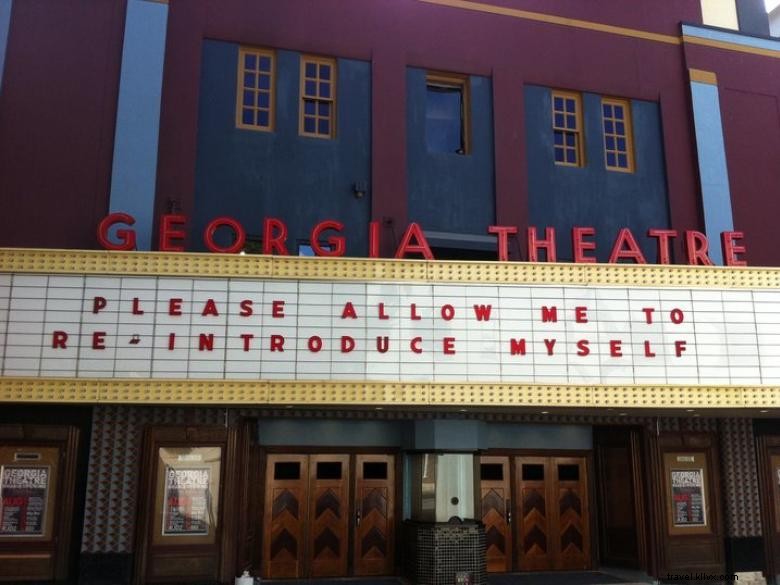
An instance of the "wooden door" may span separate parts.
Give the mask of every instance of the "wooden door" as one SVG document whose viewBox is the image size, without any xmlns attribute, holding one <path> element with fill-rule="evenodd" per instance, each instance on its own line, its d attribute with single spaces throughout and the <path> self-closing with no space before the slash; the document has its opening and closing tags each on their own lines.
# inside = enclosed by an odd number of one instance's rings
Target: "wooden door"
<svg viewBox="0 0 780 585">
<path fill-rule="evenodd" d="M 309 456 L 309 514 L 307 530 L 307 557 L 309 568 L 308 577 L 327 577 L 346 576 L 348 559 L 348 537 L 350 513 L 349 506 L 349 455 L 327 455 L 322 454 Z"/>
<path fill-rule="evenodd" d="M 588 570 L 591 565 L 589 515 L 589 502 L 587 489 L 586 462 L 585 457 L 557 457 L 550 460 L 548 485 L 553 489 L 551 494 L 553 527 L 551 531 L 555 540 L 554 550 L 556 554 L 554 568 L 560 570 Z"/>
<path fill-rule="evenodd" d="M 772 435 L 762 433 L 757 436 L 758 472 L 760 483 L 760 495 L 765 554 L 765 575 L 769 577 L 780 574 L 780 435 Z M 774 431 L 777 427 L 775 422 L 771 430 Z M 760 421 L 764 423 L 774 423 L 774 421 Z"/>
<path fill-rule="evenodd" d="M 594 446 L 596 462 L 596 487 L 598 496 L 600 545 L 599 551 L 601 565 L 645 570 L 645 519 L 647 515 L 645 504 L 640 444 L 642 432 L 638 428 L 611 426 L 594 428 Z"/>
<path fill-rule="evenodd" d="M 266 578 L 297 578 L 304 577 L 304 552 L 306 545 L 305 535 L 306 521 L 308 517 L 308 486 L 309 463 L 307 455 L 286 455 L 272 454 L 267 457 L 265 492 L 262 574 Z"/>
<path fill-rule="evenodd" d="M 355 514 L 354 567 L 355 575 L 392 575 L 394 563 L 394 541 L 395 477 L 394 473 L 395 459 L 394 455 L 357 455 L 355 463 Z"/>
<path fill-rule="evenodd" d="M 772 518 L 769 530 L 772 534 L 772 549 L 771 554 L 773 555 L 772 564 L 775 571 L 780 570 L 780 447 L 775 447 L 770 455 L 769 481 L 771 490 L 772 504 Z"/>
<path fill-rule="evenodd" d="M 480 461 L 480 490 L 481 520 L 485 526 L 486 536 L 486 563 L 488 572 L 507 572 L 512 570 L 512 562 L 511 497 L 509 456 L 481 456 Z"/>
<path fill-rule="evenodd" d="M 521 456 L 516 459 L 516 509 L 520 517 L 518 521 L 518 567 L 522 570 L 532 571 L 547 570 L 588 570 L 591 566 L 589 507 L 587 484 L 587 466 L 585 457 L 547 457 Z"/>
<path fill-rule="evenodd" d="M 553 569 L 554 565 L 553 539 L 551 537 L 551 523 L 552 505 L 549 499 L 549 460 L 545 457 L 516 457 L 516 488 L 515 507 L 518 525 L 518 566 L 520 570 L 529 571 Z"/>
</svg>

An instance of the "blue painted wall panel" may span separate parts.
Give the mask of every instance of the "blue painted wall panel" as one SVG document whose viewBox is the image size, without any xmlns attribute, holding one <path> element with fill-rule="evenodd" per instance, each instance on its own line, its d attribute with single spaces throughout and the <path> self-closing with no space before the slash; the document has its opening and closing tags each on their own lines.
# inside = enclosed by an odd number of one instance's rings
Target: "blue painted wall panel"
<svg viewBox="0 0 780 585">
<path fill-rule="evenodd" d="M 592 448 L 592 426 L 579 425 L 487 424 L 485 431 L 486 448 L 497 449 L 536 449 L 587 450 Z"/>
<path fill-rule="evenodd" d="M 11 11 L 12 7 L 12 0 L 0 0 L 0 91 L 2 91 L 2 83 L 6 50 L 7 46 L 8 36 L 10 28 Z"/>
<path fill-rule="evenodd" d="M 585 166 L 579 168 L 554 165 L 550 89 L 536 86 L 525 86 L 525 105 L 529 182 L 529 224 L 538 227 L 543 238 L 543 227 L 551 226 L 557 229 L 558 259 L 565 262 L 572 259 L 570 229 L 575 226 L 591 226 L 596 228 L 596 256 L 602 263 L 608 259 L 615 236 L 620 228 L 629 227 L 637 238 L 648 261 L 655 262 L 657 254 L 655 243 L 644 236 L 648 227 L 665 228 L 669 226 L 669 217 L 659 109 L 656 103 L 633 100 L 631 110 L 633 121 L 636 169 L 634 173 L 607 171 L 605 167 L 601 111 L 601 95 L 583 94 L 585 141 Z"/>
<path fill-rule="evenodd" d="M 370 184 L 370 63 L 340 58 L 337 63 L 337 127 L 335 139 L 330 140 L 298 136 L 299 71 L 300 59 L 298 52 L 276 51 L 276 121 L 274 133 L 235 128 L 236 86 L 238 44 L 207 40 L 203 43 L 199 116 L 193 249 L 203 249 L 201 234 L 207 222 L 217 216 L 228 215 L 241 221 L 249 235 L 261 235 L 263 216 L 278 217 L 286 222 L 289 230 L 288 249 L 295 255 L 298 243 L 307 243 L 313 225 L 324 218 L 344 221 L 348 255 L 363 256 L 367 254 L 367 226 L 370 210 L 370 197 L 354 198 L 352 185 L 359 181 Z"/>
<path fill-rule="evenodd" d="M 425 131 L 426 95 L 426 70 L 409 68 L 407 72 L 407 149 L 408 171 L 408 209 L 410 221 L 419 222 L 425 230 L 486 235 L 488 226 L 495 222 L 492 91 L 490 78 L 470 76 L 471 108 L 471 153 L 466 155 L 427 152 Z"/>
<path fill-rule="evenodd" d="M 719 91 L 716 85 L 697 82 L 691 82 L 693 112 L 702 196 L 702 202 L 705 224 L 705 232 L 710 242 L 710 256 L 715 264 L 723 264 L 722 248 L 717 244 L 721 232 L 734 230 L 729 180 L 719 99 Z"/>
<path fill-rule="evenodd" d="M 397 448 L 401 447 L 404 435 L 408 432 L 409 423 L 392 421 L 319 420 L 285 419 L 261 419 L 258 424 L 258 443 L 267 446 L 278 446 L 293 445 L 297 446 L 352 447 L 380 447 Z"/>
<path fill-rule="evenodd" d="M 118 100 L 109 208 L 111 212 L 124 211 L 136 218 L 137 249 L 150 250 L 154 207 L 162 84 L 168 9 L 168 4 L 139 0 L 128 0 Z"/>
</svg>

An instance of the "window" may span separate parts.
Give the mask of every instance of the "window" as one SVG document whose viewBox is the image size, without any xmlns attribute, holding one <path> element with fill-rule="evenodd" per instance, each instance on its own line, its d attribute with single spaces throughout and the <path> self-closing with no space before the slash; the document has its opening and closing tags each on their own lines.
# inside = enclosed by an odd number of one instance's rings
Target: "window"
<svg viewBox="0 0 780 585">
<path fill-rule="evenodd" d="M 608 170 L 624 172 L 633 172 L 634 167 L 630 110 L 630 104 L 627 100 L 605 99 L 602 102 L 602 111 L 605 154 L 605 163 Z"/>
<path fill-rule="evenodd" d="M 466 154 L 470 152 L 469 137 L 469 101 L 468 78 L 464 76 L 441 74 L 429 74 L 426 79 L 426 110 L 425 129 L 427 152 Z"/>
<path fill-rule="evenodd" d="M 274 52 L 266 50 L 243 47 L 239 49 L 237 94 L 236 125 L 240 128 L 265 131 L 272 131 L 274 123 Z"/>
<path fill-rule="evenodd" d="M 336 77 L 336 64 L 334 59 L 315 57 L 302 57 L 301 64 L 301 96 L 299 133 L 304 136 L 323 138 L 331 138 L 335 137 Z"/>
<path fill-rule="evenodd" d="M 584 155 L 582 125 L 582 114 L 581 99 L 579 94 L 567 92 L 553 92 L 552 97 L 553 113 L 554 149 L 554 159 L 556 165 L 584 167 Z"/>
<path fill-rule="evenodd" d="M 739 30 L 738 14 L 735 0 L 701 0 L 702 21 L 704 25 L 715 26 L 728 29 Z"/>
</svg>

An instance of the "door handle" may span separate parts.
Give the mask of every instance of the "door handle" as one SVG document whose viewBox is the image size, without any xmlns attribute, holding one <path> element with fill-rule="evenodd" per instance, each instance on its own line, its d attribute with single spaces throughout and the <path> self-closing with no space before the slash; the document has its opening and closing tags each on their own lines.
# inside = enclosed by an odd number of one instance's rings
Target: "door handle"
<svg viewBox="0 0 780 585">
<path fill-rule="evenodd" d="M 356 526 L 358 526 L 359 528 L 361 521 L 361 512 L 359 508 L 356 512 L 355 523 L 356 521 Z"/>
<path fill-rule="evenodd" d="M 510 502 L 507 498 L 506 503 L 506 511 L 507 509 L 506 518 L 507 524 L 511 524 L 512 522 L 512 514 L 511 509 Z"/>
</svg>

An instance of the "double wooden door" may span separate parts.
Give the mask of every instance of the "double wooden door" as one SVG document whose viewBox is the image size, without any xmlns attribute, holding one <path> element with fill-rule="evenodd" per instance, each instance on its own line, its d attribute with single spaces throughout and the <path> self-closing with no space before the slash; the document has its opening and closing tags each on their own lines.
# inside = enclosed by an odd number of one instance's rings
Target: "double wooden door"
<svg viewBox="0 0 780 585">
<path fill-rule="evenodd" d="M 519 570 L 528 571 L 553 570 L 585 570 L 591 568 L 590 529 L 587 466 L 587 457 L 495 456 L 482 456 L 480 463 L 481 512 L 486 531 L 486 557 L 488 572 Z"/>
<path fill-rule="evenodd" d="M 379 454 L 354 455 L 344 454 L 268 454 L 266 468 L 262 566 L 264 578 L 340 577 L 352 573 L 356 575 L 383 575 L 392 573 L 394 564 L 394 507 L 395 503 L 394 456 Z"/>
</svg>

